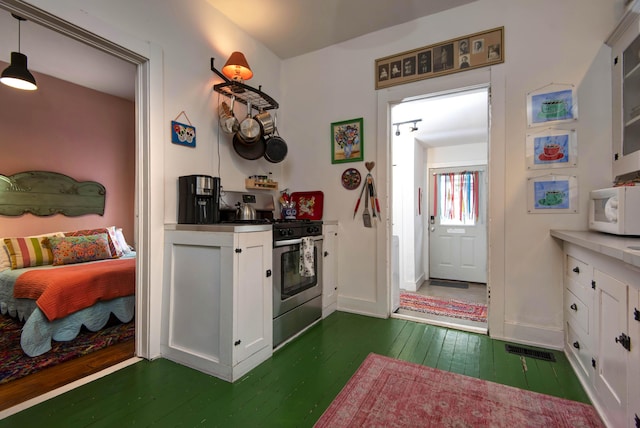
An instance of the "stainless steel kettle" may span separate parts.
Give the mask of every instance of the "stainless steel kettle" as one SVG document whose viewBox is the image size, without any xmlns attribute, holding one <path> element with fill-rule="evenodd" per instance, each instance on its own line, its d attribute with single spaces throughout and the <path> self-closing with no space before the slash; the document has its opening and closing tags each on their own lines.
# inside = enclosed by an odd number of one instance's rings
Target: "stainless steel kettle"
<svg viewBox="0 0 640 428">
<path fill-rule="evenodd" d="M 248 203 L 238 203 L 236 213 L 236 220 L 256 220 L 256 211 L 252 205 Z"/>
</svg>

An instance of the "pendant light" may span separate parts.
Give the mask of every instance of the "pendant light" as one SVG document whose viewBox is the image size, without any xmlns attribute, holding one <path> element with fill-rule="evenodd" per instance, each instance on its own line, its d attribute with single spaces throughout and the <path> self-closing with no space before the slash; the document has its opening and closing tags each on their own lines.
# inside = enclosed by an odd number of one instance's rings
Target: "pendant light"
<svg viewBox="0 0 640 428">
<path fill-rule="evenodd" d="M 27 67 L 27 56 L 20 52 L 20 22 L 26 19 L 13 14 L 11 15 L 18 20 L 18 52 L 11 52 L 11 64 L 1 73 L 0 81 L 4 84 L 18 89 L 27 90 L 37 90 L 36 80 L 29 71 Z"/>
</svg>

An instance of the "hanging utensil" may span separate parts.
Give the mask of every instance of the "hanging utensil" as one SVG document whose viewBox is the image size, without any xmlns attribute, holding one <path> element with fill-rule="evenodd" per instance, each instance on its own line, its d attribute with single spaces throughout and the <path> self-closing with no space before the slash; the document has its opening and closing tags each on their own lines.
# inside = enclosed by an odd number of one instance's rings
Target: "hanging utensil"
<svg viewBox="0 0 640 428">
<path fill-rule="evenodd" d="M 371 217 L 368 210 L 369 194 L 367 193 L 369 192 L 365 193 L 365 199 L 363 215 L 363 220 L 364 226 L 369 228 L 372 227 L 371 221 Z M 365 182 L 364 189 L 365 187 L 366 189 L 367 185 Z"/>
<path fill-rule="evenodd" d="M 355 219 L 361 199 L 365 189 L 365 184 L 363 184 L 361 191 L 354 210 L 353 217 Z M 365 181 L 366 183 L 366 180 Z"/>
<path fill-rule="evenodd" d="M 232 97 L 231 102 L 231 107 L 224 101 L 222 102 L 220 107 L 219 122 L 221 128 L 224 132 L 228 134 L 232 134 L 238 131 L 239 127 L 239 123 L 237 119 L 234 114 L 234 107 L 235 97 Z"/>
<path fill-rule="evenodd" d="M 375 220 L 377 217 L 375 204 L 374 206 L 374 196 L 373 185 L 373 181 L 371 176 L 367 176 L 367 182 L 368 190 L 371 202 L 372 214 L 372 216 Z"/>
<path fill-rule="evenodd" d="M 247 102 L 247 117 L 241 121 L 238 133 L 242 141 L 246 144 L 252 144 L 257 142 L 262 139 L 262 134 L 261 130 L 260 125 L 257 120 L 252 117 L 251 104 L 250 102 Z"/>
</svg>

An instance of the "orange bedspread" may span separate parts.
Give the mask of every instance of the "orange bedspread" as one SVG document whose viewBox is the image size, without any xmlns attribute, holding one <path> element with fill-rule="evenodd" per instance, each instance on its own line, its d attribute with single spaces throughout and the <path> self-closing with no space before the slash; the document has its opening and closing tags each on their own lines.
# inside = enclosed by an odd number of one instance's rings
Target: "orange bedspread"
<svg viewBox="0 0 640 428">
<path fill-rule="evenodd" d="M 35 299 L 38 306 L 50 321 L 64 317 L 74 312 L 91 306 L 100 300 L 106 300 L 135 294 L 135 258 L 111 260 L 95 263 L 85 263 L 74 265 L 68 265 L 61 268 L 34 270 L 26 272 L 19 276 L 14 287 L 14 297 Z"/>
</svg>

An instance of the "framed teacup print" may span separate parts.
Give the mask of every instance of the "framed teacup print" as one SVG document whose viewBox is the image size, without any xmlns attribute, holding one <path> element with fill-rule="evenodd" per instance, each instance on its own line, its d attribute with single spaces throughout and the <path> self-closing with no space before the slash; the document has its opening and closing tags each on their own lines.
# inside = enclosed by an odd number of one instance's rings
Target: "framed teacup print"
<svg viewBox="0 0 640 428">
<path fill-rule="evenodd" d="M 576 129 L 570 129 L 566 130 L 562 129 L 548 128 L 539 132 L 531 132 L 527 134 L 526 141 L 526 160 L 528 169 L 562 168 L 573 167 L 577 166 L 577 146 Z"/>
<path fill-rule="evenodd" d="M 527 209 L 529 213 L 577 213 L 578 201 L 578 188 L 576 176 L 553 175 L 546 175 L 538 177 L 532 177 L 528 179 L 527 200 Z"/>
</svg>

